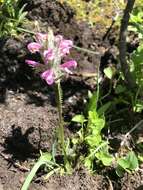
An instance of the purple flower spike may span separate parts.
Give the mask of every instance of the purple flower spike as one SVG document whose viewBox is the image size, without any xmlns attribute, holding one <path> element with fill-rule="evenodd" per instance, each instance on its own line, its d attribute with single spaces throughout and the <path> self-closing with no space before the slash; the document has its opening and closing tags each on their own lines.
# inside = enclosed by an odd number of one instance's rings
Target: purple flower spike
<svg viewBox="0 0 143 190">
<path fill-rule="evenodd" d="M 53 60 L 54 58 L 54 54 L 52 49 L 47 49 L 49 50 L 45 50 L 43 54 L 46 62 L 47 64 L 48 60 Z"/>
<path fill-rule="evenodd" d="M 39 43 L 33 42 L 31 43 L 29 43 L 27 47 L 30 52 L 32 53 L 39 52 L 42 47 Z"/>
<path fill-rule="evenodd" d="M 45 80 L 46 81 L 48 85 L 52 85 L 54 82 L 54 73 L 52 69 L 48 70 L 47 70 L 41 74 L 41 78 Z"/>
<path fill-rule="evenodd" d="M 77 66 L 77 62 L 73 60 L 69 61 L 61 65 L 60 66 L 61 69 L 70 74 L 72 74 L 72 71 L 71 73 L 70 69 L 78 67 Z"/>
<path fill-rule="evenodd" d="M 26 63 L 31 66 L 34 67 L 38 65 L 39 65 L 39 63 L 35 61 L 31 60 L 25 60 Z"/>
<path fill-rule="evenodd" d="M 61 35 L 58 35 L 54 36 L 54 34 L 52 30 L 50 28 L 48 34 L 44 33 L 37 33 L 35 37 L 35 40 L 37 41 L 28 44 L 28 50 L 32 53 L 39 52 L 39 53 L 41 56 L 43 63 L 44 64 L 39 63 L 35 61 L 31 60 L 26 60 L 26 63 L 31 66 L 33 67 L 40 66 L 41 64 L 41 68 L 44 68 L 44 65 L 48 64 L 49 67 L 45 67 L 45 71 L 41 72 L 43 73 L 40 72 L 40 77 L 45 80 L 48 85 L 51 85 L 57 82 L 56 78 L 57 79 L 59 79 L 63 76 L 64 72 L 71 74 L 72 74 L 72 69 L 77 67 L 77 62 L 73 60 L 68 61 L 63 64 L 61 64 L 62 58 L 66 56 L 66 55 L 70 53 L 70 50 L 73 46 L 73 41 L 64 39 L 65 38 Z"/>
</svg>

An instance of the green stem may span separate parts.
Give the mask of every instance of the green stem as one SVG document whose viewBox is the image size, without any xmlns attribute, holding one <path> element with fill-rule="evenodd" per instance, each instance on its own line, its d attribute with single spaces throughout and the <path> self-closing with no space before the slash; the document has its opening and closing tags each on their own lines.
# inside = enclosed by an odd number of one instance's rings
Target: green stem
<svg viewBox="0 0 143 190">
<path fill-rule="evenodd" d="M 66 166 L 67 160 L 66 152 L 65 147 L 64 132 L 64 123 L 62 113 L 62 91 L 60 83 L 60 79 L 55 85 L 55 89 L 56 97 L 57 104 L 59 117 L 59 140 L 61 145 L 62 153 L 64 156 L 64 166 Z"/>
<path fill-rule="evenodd" d="M 77 49 L 77 50 L 86 52 L 91 54 L 100 55 L 100 53 L 95 51 L 90 50 L 85 48 L 83 48 L 73 45 L 73 48 Z"/>
<path fill-rule="evenodd" d="M 96 102 L 96 111 L 97 109 L 99 98 L 100 89 L 99 82 L 100 68 L 100 64 L 98 65 L 97 76 L 97 89 Z"/>
<path fill-rule="evenodd" d="M 82 121 L 82 143 L 84 140 L 84 123 Z"/>
</svg>

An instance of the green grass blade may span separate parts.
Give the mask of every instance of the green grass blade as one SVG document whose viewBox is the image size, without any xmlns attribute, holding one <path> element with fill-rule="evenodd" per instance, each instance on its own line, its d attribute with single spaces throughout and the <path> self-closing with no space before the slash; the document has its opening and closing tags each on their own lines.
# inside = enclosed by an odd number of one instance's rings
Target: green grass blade
<svg viewBox="0 0 143 190">
<path fill-rule="evenodd" d="M 45 164 L 45 162 L 40 160 L 34 165 L 34 166 L 28 175 L 21 189 L 22 190 L 28 190 L 30 184 L 36 173 L 41 166 L 41 165 Z"/>
</svg>

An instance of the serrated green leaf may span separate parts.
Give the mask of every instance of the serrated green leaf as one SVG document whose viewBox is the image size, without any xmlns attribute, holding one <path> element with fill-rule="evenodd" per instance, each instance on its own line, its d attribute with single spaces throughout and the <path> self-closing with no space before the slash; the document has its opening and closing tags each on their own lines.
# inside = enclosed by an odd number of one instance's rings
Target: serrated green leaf
<svg viewBox="0 0 143 190">
<path fill-rule="evenodd" d="M 123 169 L 128 171 L 129 170 L 133 170 L 137 169 L 139 165 L 138 160 L 134 152 L 132 151 L 130 152 L 129 152 L 127 156 L 124 158 L 119 159 L 117 162 L 119 165 L 119 166 L 123 168 Z"/>
<path fill-rule="evenodd" d="M 130 162 L 129 164 L 128 160 L 125 159 L 127 158 L 122 158 L 117 161 L 117 162 L 120 166 L 121 167 L 125 170 L 130 167 Z"/>
<path fill-rule="evenodd" d="M 92 134 L 97 135 L 95 134 L 99 134 L 104 127 L 105 125 L 105 119 L 103 118 L 99 118 L 97 113 L 92 111 L 89 111 L 88 124 L 88 129 L 91 129 L 92 130 Z"/>
<path fill-rule="evenodd" d="M 85 139 L 86 143 L 91 147 L 94 147 L 99 145 L 102 139 L 100 135 L 98 134 L 94 135 L 88 135 Z"/>
<path fill-rule="evenodd" d="M 110 166 L 113 160 L 113 156 L 112 156 L 108 153 L 101 151 L 95 154 L 95 156 L 100 160 L 101 160 L 104 166 Z"/>
<path fill-rule="evenodd" d="M 73 122 L 78 122 L 82 124 L 83 123 L 86 121 L 84 116 L 82 115 L 75 115 L 72 119 Z"/>
<path fill-rule="evenodd" d="M 127 158 L 130 164 L 130 167 L 127 169 L 133 170 L 137 169 L 139 166 L 138 160 L 134 152 L 132 151 L 130 152 L 129 153 Z"/>
<path fill-rule="evenodd" d="M 105 71 L 103 71 L 107 78 L 112 79 L 115 73 L 115 68 L 113 67 L 108 67 L 103 70 Z"/>
</svg>

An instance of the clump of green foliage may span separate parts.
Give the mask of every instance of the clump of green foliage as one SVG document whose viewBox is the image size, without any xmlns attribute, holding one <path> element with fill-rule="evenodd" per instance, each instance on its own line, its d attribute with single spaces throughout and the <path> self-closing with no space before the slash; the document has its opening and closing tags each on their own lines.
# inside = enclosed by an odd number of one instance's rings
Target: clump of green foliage
<svg viewBox="0 0 143 190">
<path fill-rule="evenodd" d="M 113 158 L 109 153 L 109 149 L 108 142 L 105 138 L 104 140 L 101 130 L 106 127 L 106 123 L 104 113 L 105 112 L 110 108 L 112 102 L 108 102 L 100 107 L 101 108 L 97 109 L 97 98 L 98 96 L 96 92 L 92 94 L 89 95 L 91 96 L 89 100 L 89 102 L 87 106 L 87 116 L 81 115 L 76 115 L 72 120 L 73 122 L 77 122 L 81 124 L 82 127 L 78 133 L 79 137 L 77 141 L 73 138 L 73 142 L 80 143 L 87 147 L 87 152 L 85 156 L 81 155 L 81 159 L 85 166 L 89 169 L 93 171 L 95 166 L 94 165 L 95 162 L 101 161 L 103 165 L 107 166 L 112 164 Z"/>
<path fill-rule="evenodd" d="M 11 35 L 16 35 L 18 31 L 18 26 L 20 26 L 26 19 L 27 12 L 25 10 L 24 12 L 25 5 L 21 7 L 20 6 L 21 1 L 19 0 L 2 0 L 0 6 L 0 36 Z"/>
<path fill-rule="evenodd" d="M 143 58 L 142 60 L 143 56 L 142 57 L 143 53 L 143 42 L 137 49 L 137 50 L 132 53 L 131 58 L 132 65 L 131 70 L 133 72 L 136 79 L 136 81 L 139 86 L 139 87 L 143 89 L 143 74 L 142 76 L 143 70 Z"/>
<path fill-rule="evenodd" d="M 136 98 L 136 104 L 134 108 L 135 111 L 138 112 L 142 112 L 143 108 L 143 101 L 141 97 L 143 93 L 143 56 L 143 25 L 142 27 L 143 19 L 143 7 L 141 3 L 142 2 L 143 4 L 143 1 L 141 0 L 136 2 L 138 2 L 138 3 L 134 9 L 133 13 L 131 15 L 130 22 L 130 26 L 129 24 L 128 30 L 134 33 L 134 35 L 137 35 L 138 39 L 138 46 L 131 54 L 129 59 L 130 67 L 130 71 L 132 72 L 135 79 L 136 83 L 138 87 Z"/>
<path fill-rule="evenodd" d="M 143 53 L 143 25 L 142 27 L 143 19 L 143 6 L 142 8 L 136 7 L 132 15 L 131 16 L 130 22 L 129 31 L 131 31 L 138 35 L 139 43 L 139 45 L 136 50 L 132 53 L 130 61 L 131 63 L 131 71 L 133 72 L 136 79 L 136 81 L 139 87 L 143 89 L 143 74 L 142 76 L 143 70 L 143 61 L 142 57 Z"/>
<path fill-rule="evenodd" d="M 102 131 L 107 128 L 108 122 L 108 117 L 109 113 L 114 114 L 111 112 L 115 112 L 110 108 L 114 108 L 119 104 L 124 104 L 126 105 L 130 102 L 126 102 L 122 96 L 126 96 L 125 95 L 127 91 L 124 87 L 118 84 L 115 90 L 118 94 L 118 98 L 114 98 L 113 100 L 103 104 L 98 102 L 98 97 L 97 92 L 94 93 L 89 96 L 91 96 L 89 100 L 89 102 L 87 106 L 87 114 L 83 115 L 75 115 L 72 120 L 73 122 L 80 123 L 81 127 L 81 128 L 78 132 L 78 137 L 72 139 L 72 141 L 78 148 L 79 144 L 87 147 L 86 149 L 86 153 L 80 155 L 80 159 L 83 164 L 92 172 L 96 171 L 96 165 L 110 166 L 114 167 L 118 176 L 122 176 L 124 172 L 125 171 L 130 172 L 129 173 L 135 170 L 139 167 L 139 163 L 136 154 L 128 149 L 130 147 L 121 147 L 121 153 L 120 151 L 116 153 L 116 156 L 112 153 L 108 139 L 104 136 Z M 122 149 L 126 148 L 126 153 L 122 153 Z"/>
</svg>

